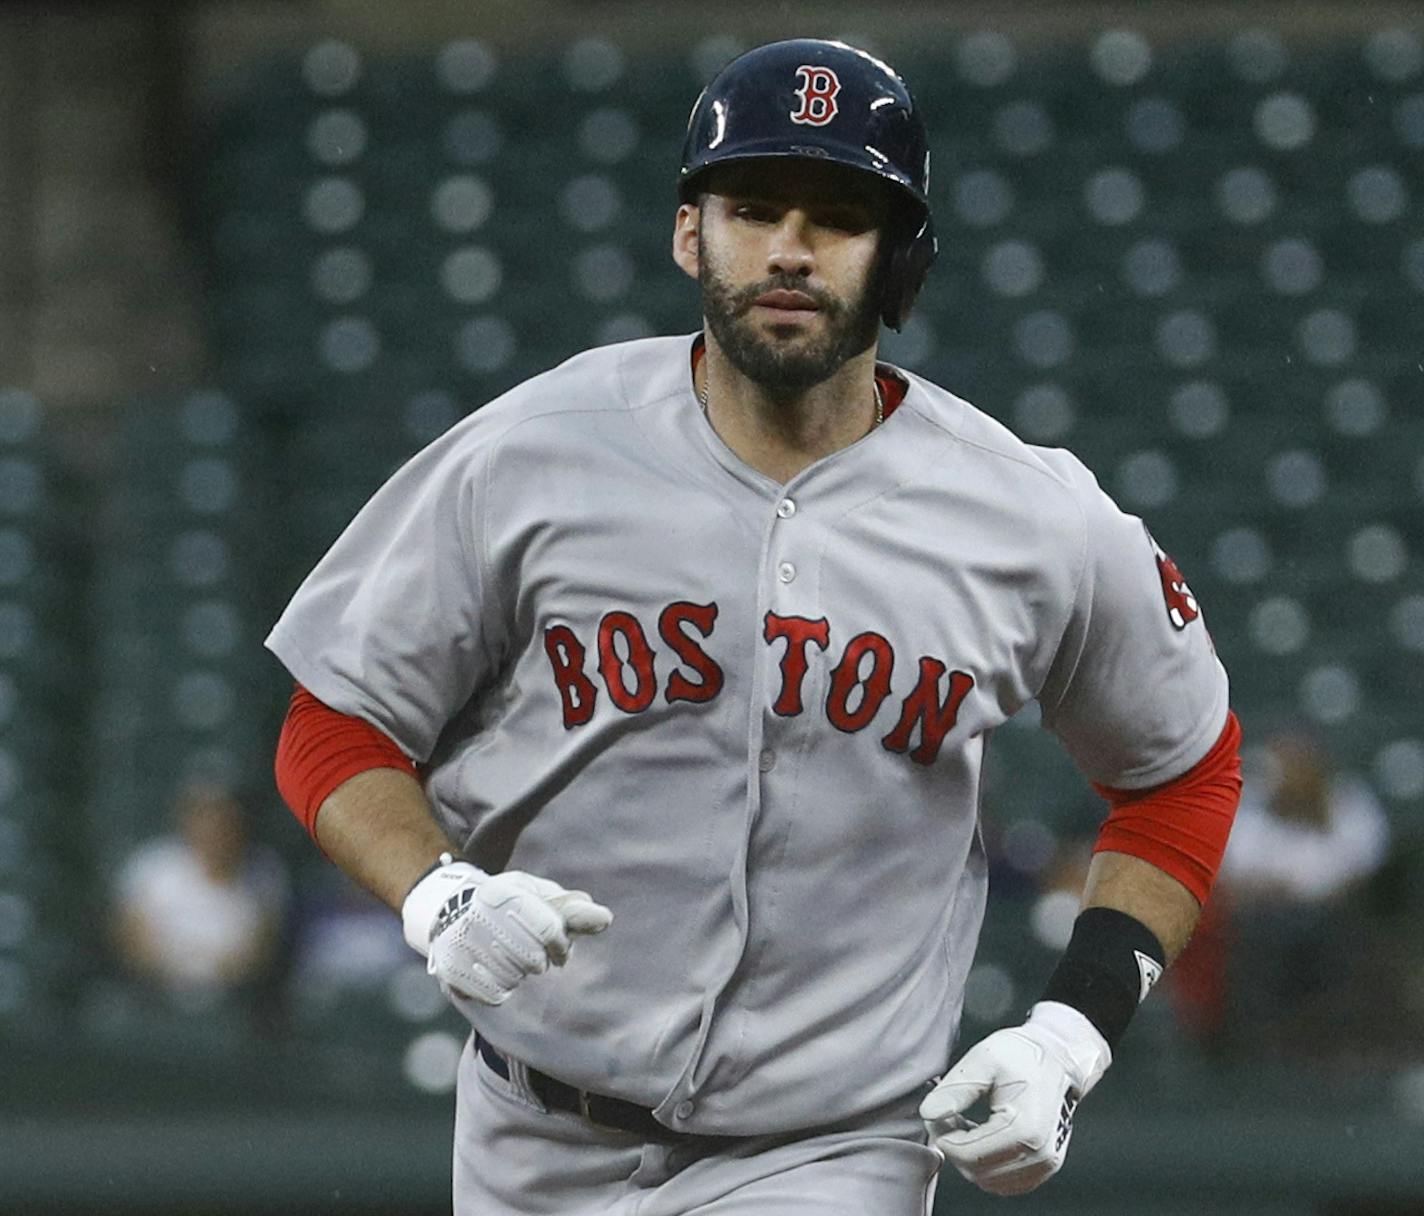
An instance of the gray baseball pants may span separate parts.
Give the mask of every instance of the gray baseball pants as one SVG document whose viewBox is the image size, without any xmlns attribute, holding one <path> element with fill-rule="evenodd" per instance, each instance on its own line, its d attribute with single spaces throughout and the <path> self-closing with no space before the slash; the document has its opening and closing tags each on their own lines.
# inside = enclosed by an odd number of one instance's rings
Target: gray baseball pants
<svg viewBox="0 0 1424 1216">
<path fill-rule="evenodd" d="M 454 1151 L 454 1216 L 869 1216 L 928 1216 L 941 1156 L 928 1146 L 916 1109 L 919 1094 L 855 1121 L 796 1137 L 785 1135 L 749 1137 L 724 1143 L 654 1144 L 627 1132 L 597 1128 L 571 1112 L 545 1111 L 516 1064 L 508 1081 L 496 1074 L 467 1044 L 459 1066 Z"/>
</svg>

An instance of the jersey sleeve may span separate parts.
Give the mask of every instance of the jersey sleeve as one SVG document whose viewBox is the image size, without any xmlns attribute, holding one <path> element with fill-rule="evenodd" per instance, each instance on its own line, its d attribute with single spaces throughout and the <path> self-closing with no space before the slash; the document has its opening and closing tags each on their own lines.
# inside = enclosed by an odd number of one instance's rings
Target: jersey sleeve
<svg viewBox="0 0 1424 1216">
<path fill-rule="evenodd" d="M 1066 453 L 1053 452 L 1051 458 L 1075 485 L 1084 523 L 1083 561 L 1072 612 L 1039 699 L 1045 725 L 1056 734 L 1075 763 L 1093 783 L 1122 790 L 1144 789 L 1167 782 L 1187 771 L 1208 753 L 1223 731 L 1228 714 L 1228 680 L 1208 633 L 1202 611 L 1176 564 L 1157 545 L 1142 520 L 1119 509 L 1082 465 Z"/>
<path fill-rule="evenodd" d="M 371 498 L 303 582 L 265 642 L 300 684 L 327 706 L 375 725 L 417 763 L 427 761 L 446 723 L 465 705 L 491 669 L 481 538 L 481 493 L 483 458 L 459 426 L 406 463 Z"/>
</svg>

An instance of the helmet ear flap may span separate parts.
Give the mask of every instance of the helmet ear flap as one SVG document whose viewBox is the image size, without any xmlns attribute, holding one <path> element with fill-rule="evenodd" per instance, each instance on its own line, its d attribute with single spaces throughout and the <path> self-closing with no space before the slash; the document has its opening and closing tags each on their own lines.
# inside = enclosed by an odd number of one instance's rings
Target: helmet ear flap
<svg viewBox="0 0 1424 1216">
<path fill-rule="evenodd" d="M 930 268 L 937 257 L 938 245 L 931 217 L 926 214 L 917 229 L 899 237 L 891 250 L 885 277 L 882 318 L 886 326 L 897 332 L 901 330 L 909 315 Z"/>
</svg>

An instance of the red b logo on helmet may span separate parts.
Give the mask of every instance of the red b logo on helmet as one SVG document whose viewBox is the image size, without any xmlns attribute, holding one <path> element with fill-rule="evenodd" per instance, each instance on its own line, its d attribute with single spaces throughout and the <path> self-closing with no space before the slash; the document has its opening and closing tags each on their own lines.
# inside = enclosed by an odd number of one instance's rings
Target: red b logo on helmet
<svg viewBox="0 0 1424 1216">
<path fill-rule="evenodd" d="M 796 123 L 823 127 L 832 120 L 838 111 L 836 97 L 842 87 L 835 71 L 822 66 L 804 65 L 796 68 L 797 76 L 803 82 L 796 92 L 801 103 L 800 108 L 789 113 L 791 120 Z"/>
</svg>

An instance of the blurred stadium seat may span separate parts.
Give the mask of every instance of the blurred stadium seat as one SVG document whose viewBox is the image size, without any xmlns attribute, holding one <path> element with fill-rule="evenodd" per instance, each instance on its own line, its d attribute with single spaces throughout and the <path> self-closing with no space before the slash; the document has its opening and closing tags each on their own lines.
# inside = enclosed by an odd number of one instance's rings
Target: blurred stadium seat
<svg viewBox="0 0 1424 1216">
<path fill-rule="evenodd" d="M 88 610 L 96 638 L 95 697 L 90 743 L 96 771 L 103 774 L 90 791 L 90 815 L 99 857 L 122 857 L 140 841 L 169 829 L 172 798 L 180 782 L 199 775 L 251 790 L 269 786 L 272 695 L 271 674 L 252 661 L 276 600 L 269 542 L 275 507 L 267 440 L 230 396 L 217 390 L 195 390 L 186 394 L 131 402 L 119 417 L 117 471 L 97 512 L 96 561 Z"/>
<path fill-rule="evenodd" d="M 1424 256 L 1409 204 L 1424 122 L 1407 36 L 1397 31 L 1328 47 L 1258 28 L 1213 41 L 1151 43 L 1122 29 L 1064 48 L 1023 48 L 1001 33 L 966 35 L 944 54 L 897 53 L 931 121 L 943 259 L 907 332 L 887 340 L 887 355 L 948 384 L 1036 441 L 1070 445 L 1178 557 L 1206 607 L 1247 716 L 1303 714 L 1343 746 L 1342 760 L 1378 776 L 1378 741 L 1352 723 L 1390 721 L 1393 735 L 1420 744 L 1424 715 L 1407 688 L 1422 671 L 1411 611 L 1421 592 L 1418 319 Z M 695 294 L 666 259 L 682 113 L 715 62 L 637 58 L 593 37 L 540 57 L 512 58 L 469 38 L 413 59 L 369 60 L 338 42 L 268 66 L 234 91 L 194 179 L 207 221 L 213 331 L 233 393 L 288 403 L 275 450 L 292 506 L 311 510 L 311 536 L 297 528 L 305 563 L 388 470 L 400 400 L 420 391 L 443 393 L 461 412 L 592 342 L 695 327 Z M 1387 636 L 1406 632 L 1382 673 L 1354 656 L 1353 638 Z M 1398 810 L 1424 793 L 1424 778 L 1381 786 Z"/>
<path fill-rule="evenodd" d="M 61 471 L 43 404 L 29 392 L 0 387 L 0 1029 L 21 1035 L 45 1035 L 46 1020 L 72 984 L 77 968 L 77 940 L 82 914 L 73 897 L 89 873 L 82 848 L 81 774 L 71 760 L 82 743 L 76 726 L 84 709 L 81 592 L 85 566 L 80 494 Z"/>
</svg>

